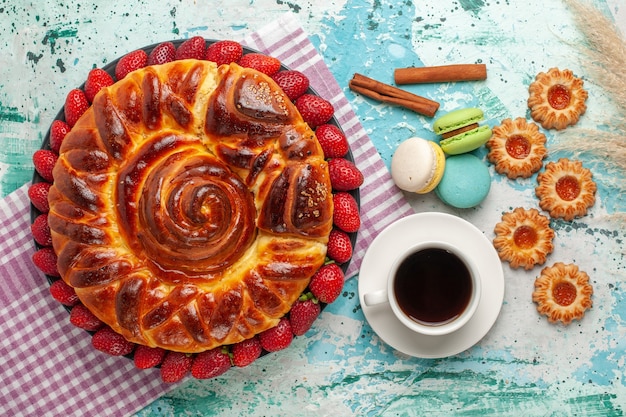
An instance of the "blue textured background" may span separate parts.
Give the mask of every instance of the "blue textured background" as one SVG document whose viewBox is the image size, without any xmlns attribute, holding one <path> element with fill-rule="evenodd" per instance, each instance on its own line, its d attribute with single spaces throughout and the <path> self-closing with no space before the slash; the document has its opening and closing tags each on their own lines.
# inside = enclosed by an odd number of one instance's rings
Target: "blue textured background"
<svg viewBox="0 0 626 417">
<path fill-rule="evenodd" d="M 569 68 L 585 79 L 578 44 L 582 41 L 564 4 L 559 1 L 471 1 L 349 0 L 328 2 L 323 8 L 312 1 L 252 0 L 204 1 L 114 1 L 98 4 L 68 0 L 35 5 L 24 1 L 0 3 L 1 28 L 0 85 L 0 187 L 3 196 L 27 182 L 32 174 L 30 155 L 38 148 L 68 89 L 82 83 L 90 67 L 103 65 L 130 50 L 159 41 L 200 35 L 210 38 L 240 38 L 284 12 L 295 13 L 341 86 L 387 165 L 396 146 L 411 135 L 433 138 L 431 119 L 355 96 L 346 86 L 355 71 L 391 84 L 394 67 L 482 62 L 489 66 L 487 82 L 406 86 L 408 90 L 442 102 L 441 112 L 469 105 L 481 107 L 492 127 L 505 117 L 527 117 L 527 86 L 537 73 L 553 66 Z M 566 327 L 550 324 L 537 314 L 529 297 L 538 268 L 528 272 L 514 271 L 505 266 L 506 292 L 502 313 L 491 331 L 478 345 L 457 356 L 437 361 L 404 357 L 380 341 L 364 319 L 358 301 L 356 278 L 347 282 L 343 296 L 325 310 L 307 336 L 297 338 L 288 350 L 266 356 L 247 368 L 230 370 L 226 375 L 211 381 L 190 380 L 139 412 L 139 416 L 166 415 L 304 415 L 621 416 L 626 412 L 624 372 L 625 324 L 623 234 L 608 217 L 625 208 L 624 196 L 616 192 L 616 183 L 600 163 L 589 161 L 599 185 L 598 200 L 590 215 L 573 222 L 553 221 L 556 248 L 549 261 L 575 262 L 590 274 L 594 288 L 594 306 L 581 322 Z M 434 196 L 407 196 L 416 211 L 448 211 L 472 221 L 489 237 L 501 213 L 517 206 L 536 206 L 533 189 L 535 179 L 512 181 L 495 175 L 489 198 L 477 209 L 457 211 L 441 205 Z M 590 93 L 587 112 L 581 120 L 581 126 L 595 128 L 608 124 L 616 112 L 598 84 L 585 80 Z M 594 2 L 602 11 L 616 13 L 623 23 L 625 2 Z M 553 132 L 546 132 L 549 144 L 558 139 Z M 563 154 L 550 154 L 550 161 Z"/>
</svg>

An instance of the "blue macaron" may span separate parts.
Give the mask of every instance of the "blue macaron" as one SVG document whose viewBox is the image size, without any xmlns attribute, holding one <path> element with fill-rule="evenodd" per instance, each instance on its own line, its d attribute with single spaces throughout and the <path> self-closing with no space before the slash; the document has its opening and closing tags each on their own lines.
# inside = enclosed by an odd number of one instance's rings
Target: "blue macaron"
<svg viewBox="0 0 626 417">
<path fill-rule="evenodd" d="M 469 208 L 474 207 L 481 203 L 488 195 L 491 185 L 491 176 L 488 168 L 482 160 L 472 154 L 462 154 L 447 157 L 445 169 L 443 176 L 435 191 L 436 195 L 446 204 L 458 208 Z"/>
</svg>

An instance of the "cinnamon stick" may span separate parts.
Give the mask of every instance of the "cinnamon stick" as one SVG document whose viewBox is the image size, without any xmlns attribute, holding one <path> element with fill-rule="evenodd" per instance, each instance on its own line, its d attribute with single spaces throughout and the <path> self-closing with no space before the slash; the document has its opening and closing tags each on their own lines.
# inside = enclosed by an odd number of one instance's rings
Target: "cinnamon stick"
<svg viewBox="0 0 626 417">
<path fill-rule="evenodd" d="M 351 90 L 370 98 L 385 103 L 397 105 L 407 108 L 418 113 L 429 117 L 433 117 L 440 105 L 439 103 L 387 84 L 378 81 L 360 74 L 355 73 L 348 86 Z"/>
<path fill-rule="evenodd" d="M 466 81 L 485 80 L 487 76 L 486 64 L 453 64 L 449 65 L 424 67 L 419 67 L 399 68 L 394 71 L 394 80 L 396 84 L 400 85 L 420 83 L 452 82 L 459 81 Z"/>
</svg>

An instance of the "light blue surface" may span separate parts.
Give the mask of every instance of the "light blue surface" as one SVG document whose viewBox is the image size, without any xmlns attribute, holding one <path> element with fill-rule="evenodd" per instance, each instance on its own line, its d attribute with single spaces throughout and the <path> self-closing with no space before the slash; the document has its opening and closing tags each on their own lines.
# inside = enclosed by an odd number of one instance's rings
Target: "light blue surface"
<svg viewBox="0 0 626 417">
<path fill-rule="evenodd" d="M 164 40 L 194 36 L 239 38 L 285 12 L 294 12 L 329 66 L 387 166 L 398 143 L 413 135 L 435 140 L 430 119 L 399 108 L 382 105 L 355 95 L 346 88 L 355 71 L 390 84 L 395 67 L 481 62 L 489 65 L 487 82 L 409 86 L 405 89 L 441 102 L 443 111 L 470 106 L 483 108 L 488 125 L 494 126 L 507 117 L 529 117 L 525 103 L 528 85 L 538 72 L 554 66 L 571 69 L 585 78 L 577 45 L 581 41 L 564 4 L 557 0 L 524 2 L 468 0 L 453 1 L 365 0 L 334 1 L 323 7 L 303 1 L 233 0 L 229 2 L 171 1 L 106 2 L 98 5 L 72 0 L 33 4 L 23 1 L 0 4 L 2 27 L 0 69 L 0 184 L 4 195 L 28 181 L 32 173 L 31 154 L 39 146 L 68 89 L 80 84 L 89 68 L 102 65 L 132 49 Z M 573 222 L 551 221 L 557 235 L 550 261 L 575 262 L 590 274 L 594 290 L 594 306 L 581 322 L 567 327 L 550 324 L 536 313 L 530 296 L 537 271 L 513 271 L 505 265 L 506 291 L 502 311 L 494 327 L 478 345 L 457 356 L 439 360 L 407 358 L 381 342 L 364 319 L 358 301 L 356 278 L 347 282 L 342 297 L 326 309 L 308 334 L 295 340 L 288 350 L 266 356 L 247 368 L 230 370 L 226 375 L 211 381 L 190 380 L 137 413 L 141 416 L 342 415 L 401 416 L 434 415 L 490 416 L 623 416 L 626 412 L 626 388 L 624 378 L 626 326 L 624 235 L 606 216 L 625 209 L 626 203 L 602 163 L 592 163 L 599 188 L 598 200 L 590 215 Z M 472 222 L 490 237 L 500 214 L 518 206 L 535 206 L 534 178 L 512 181 L 494 174 L 489 198 L 477 209 L 456 211 L 441 204 L 434 195 L 406 195 L 416 211 L 435 210 L 454 213 Z M 607 98 L 596 83 L 585 82 L 590 91 L 589 108 L 580 125 L 600 128 L 611 114 Z M 612 6 L 596 0 L 602 11 L 624 12 L 624 1 Z M 558 139 L 553 132 L 546 132 L 549 144 Z M 568 154 L 550 154 L 550 161 Z M 475 153 L 484 158 L 484 149 Z"/>
</svg>

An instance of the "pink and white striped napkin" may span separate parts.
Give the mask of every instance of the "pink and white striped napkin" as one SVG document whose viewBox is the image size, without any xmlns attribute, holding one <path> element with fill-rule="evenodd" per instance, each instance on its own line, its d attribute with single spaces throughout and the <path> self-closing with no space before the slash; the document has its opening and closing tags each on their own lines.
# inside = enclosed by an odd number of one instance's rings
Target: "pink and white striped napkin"
<svg viewBox="0 0 626 417">
<path fill-rule="evenodd" d="M 0 201 L 0 331 L 0 356 L 3 362 L 0 368 L 0 415 L 15 416 L 42 416 L 127 415 L 137 411 L 174 387 L 161 382 L 158 370 L 136 370 L 131 360 L 109 356 L 92 349 L 89 334 L 70 325 L 68 312 L 50 296 L 46 277 L 30 262 L 34 247 L 30 232 L 29 202 L 26 185 Z M 340 87 L 293 15 L 288 14 L 245 38 L 245 44 L 280 59 L 285 65 L 303 72 L 309 77 L 313 88 L 323 97 L 332 102 L 336 110 L 335 115 L 350 141 L 354 159 L 366 178 L 361 191 L 361 207 L 362 225 L 347 276 L 352 278 L 357 272 L 366 249 L 377 234 L 393 221 L 412 213 L 412 209 L 392 181 L 388 171 L 350 106 Z"/>
</svg>

